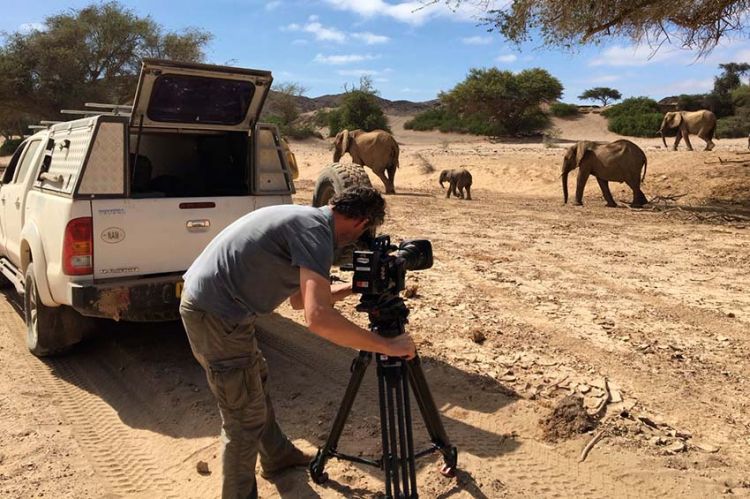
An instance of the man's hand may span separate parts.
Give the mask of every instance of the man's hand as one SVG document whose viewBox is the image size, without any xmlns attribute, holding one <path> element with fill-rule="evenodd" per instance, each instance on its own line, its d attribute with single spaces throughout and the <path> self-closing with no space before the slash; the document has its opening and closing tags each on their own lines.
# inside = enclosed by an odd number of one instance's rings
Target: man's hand
<svg viewBox="0 0 750 499">
<path fill-rule="evenodd" d="M 300 266 L 300 283 L 301 291 L 300 296 L 305 314 L 305 319 L 310 331 L 336 344 L 361 350 L 380 353 L 390 356 L 411 358 L 415 357 L 415 347 L 410 336 L 406 334 L 393 338 L 385 338 L 358 326 L 344 317 L 332 307 L 332 299 L 330 283 L 327 279 L 311 270 Z"/>
<path fill-rule="evenodd" d="M 406 334 L 402 334 L 393 338 L 387 338 L 384 347 L 384 351 L 380 352 L 391 357 L 404 357 L 410 360 L 416 356 L 416 348 L 410 335 Z"/>
</svg>

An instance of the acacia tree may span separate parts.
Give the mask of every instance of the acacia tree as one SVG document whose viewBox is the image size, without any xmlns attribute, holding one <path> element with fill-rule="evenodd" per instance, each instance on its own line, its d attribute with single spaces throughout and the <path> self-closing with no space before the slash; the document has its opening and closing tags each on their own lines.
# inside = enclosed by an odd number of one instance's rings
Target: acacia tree
<svg viewBox="0 0 750 499">
<path fill-rule="evenodd" d="M 55 117 L 61 108 L 79 107 L 86 101 L 121 103 L 128 102 L 133 96 L 142 58 L 153 57 L 196 62 L 204 59 L 203 49 L 213 36 L 194 27 L 179 33 L 166 31 L 149 17 L 140 17 L 116 1 L 89 5 L 81 9 L 53 15 L 45 18 L 43 30 L 10 33 L 0 49 L 0 124 L 2 134 L 20 134 L 27 121 Z"/>
<path fill-rule="evenodd" d="M 596 88 L 589 89 L 583 92 L 578 98 L 584 100 L 594 100 L 602 102 L 602 106 L 606 106 L 610 100 L 620 100 L 622 97 L 621 93 L 615 89 L 607 87 L 594 87 Z"/>
<path fill-rule="evenodd" d="M 510 71 L 502 71 L 496 68 L 482 69 L 472 68 L 465 80 L 446 93 L 440 95 L 441 102 L 451 111 L 467 121 L 480 120 L 487 123 L 489 132 L 493 135 L 511 135 L 534 132 L 544 127 L 547 123 L 546 115 L 540 110 L 540 104 L 558 99 L 562 94 L 563 88 L 561 83 L 544 69 L 536 68 L 524 70 L 516 74 Z"/>
<path fill-rule="evenodd" d="M 454 9 L 465 3 L 483 6 L 487 14 L 483 21 L 508 39 L 517 43 L 531 38 L 532 33 L 539 33 L 546 45 L 564 47 L 598 42 L 610 37 L 626 37 L 638 43 L 646 42 L 657 48 L 664 42 L 676 43 L 686 48 L 697 50 L 703 55 L 711 51 L 723 37 L 733 33 L 743 34 L 748 31 L 750 0 L 698 0 L 687 2 L 680 0 L 629 0 L 607 1 L 573 0 L 512 0 L 500 9 L 492 9 L 493 2 L 486 0 L 422 0 L 423 6 L 439 3 L 445 3 Z"/>
</svg>

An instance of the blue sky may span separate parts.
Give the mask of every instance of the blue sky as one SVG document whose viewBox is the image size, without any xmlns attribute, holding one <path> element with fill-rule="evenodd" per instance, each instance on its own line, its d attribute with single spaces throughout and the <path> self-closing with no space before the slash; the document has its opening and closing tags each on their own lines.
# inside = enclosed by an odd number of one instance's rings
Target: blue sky
<svg viewBox="0 0 750 499">
<path fill-rule="evenodd" d="M 471 67 L 496 67 L 514 72 L 533 67 L 544 68 L 561 81 L 565 90 L 563 102 L 580 102 L 576 97 L 587 88 L 605 86 L 616 88 L 626 97 L 643 95 L 658 99 L 669 95 L 704 92 L 711 89 L 720 62 L 750 62 L 750 40 L 725 41 L 706 58 L 697 60 L 695 53 L 664 45 L 653 57 L 648 46 L 635 47 L 627 40 L 612 40 L 601 46 L 584 47 L 573 53 L 541 47 L 539 39 L 516 47 L 478 23 L 475 2 L 467 1 L 459 11 L 451 11 L 442 3 L 417 10 L 423 2 L 387 0 L 286 0 L 266 1 L 244 0 L 122 0 L 123 4 L 141 16 L 148 15 L 167 29 L 177 31 L 191 26 L 203 28 L 215 35 L 206 52 L 208 62 L 271 70 L 276 83 L 293 82 L 301 84 L 309 97 L 338 93 L 358 82 L 361 75 L 370 75 L 381 96 L 393 100 L 423 101 L 436 98 L 439 92 L 448 90 L 464 79 Z M 69 0 L 65 3 L 48 0 L 36 0 L 31 8 L 24 2 L 4 2 L 0 31 L 11 32 L 41 25 L 46 15 L 89 5 L 90 1 Z"/>
</svg>

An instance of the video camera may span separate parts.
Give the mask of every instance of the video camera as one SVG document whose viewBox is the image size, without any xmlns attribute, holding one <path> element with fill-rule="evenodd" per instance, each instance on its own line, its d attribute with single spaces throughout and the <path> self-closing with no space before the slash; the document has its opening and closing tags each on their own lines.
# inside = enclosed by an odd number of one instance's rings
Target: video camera
<svg viewBox="0 0 750 499">
<path fill-rule="evenodd" d="M 392 245 L 388 234 L 375 237 L 366 236 L 362 239 L 362 243 L 368 246 L 368 250 L 355 250 L 353 254 L 352 265 L 354 273 L 352 284 L 352 292 L 364 295 L 396 294 L 405 288 L 405 278 L 407 270 L 421 270 L 430 268 L 433 264 L 432 247 L 429 240 L 408 240 L 401 242 L 398 246 Z"/>
</svg>

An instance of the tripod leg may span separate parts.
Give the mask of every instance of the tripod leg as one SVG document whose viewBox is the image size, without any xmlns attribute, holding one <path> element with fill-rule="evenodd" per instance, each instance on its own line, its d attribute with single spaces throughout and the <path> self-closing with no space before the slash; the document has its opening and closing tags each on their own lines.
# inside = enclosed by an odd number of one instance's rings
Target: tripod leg
<svg viewBox="0 0 750 499">
<path fill-rule="evenodd" d="M 416 462 L 413 439 L 412 423 L 409 392 L 409 380 L 407 363 L 403 360 L 403 372 L 401 381 L 404 395 L 404 407 L 406 431 L 406 440 L 407 446 L 406 450 L 408 463 L 409 477 L 412 493 L 412 497 L 418 497 L 417 492 L 416 469 Z"/>
<path fill-rule="evenodd" d="M 399 452 L 398 456 L 401 467 L 401 472 L 403 497 L 408 498 L 413 496 L 409 493 L 412 491 L 416 494 L 416 487 L 412 486 L 411 477 L 414 471 L 411 467 L 414 461 L 413 454 L 413 446 L 411 440 L 411 426 L 410 415 L 408 411 L 409 404 L 408 399 L 408 385 L 405 381 L 408 377 L 405 362 L 402 359 L 398 368 L 398 378 L 393 380 L 396 397 L 396 406 L 398 422 Z"/>
<path fill-rule="evenodd" d="M 388 413 L 385 380 L 380 358 L 377 359 L 377 371 L 378 385 L 381 431 L 382 459 L 382 463 L 384 471 L 385 481 L 385 495 L 386 499 L 391 499 L 394 497 L 391 473 L 392 464 L 391 457 L 392 453 L 390 445 L 388 426 Z"/>
<path fill-rule="evenodd" d="M 328 475 L 324 471 L 325 465 L 336 450 L 342 432 L 352 407 L 363 378 L 365 372 L 372 359 L 372 353 L 361 351 L 352 364 L 352 373 L 342 402 L 340 406 L 328 437 L 323 447 L 320 448 L 315 458 L 310 464 L 309 469 L 311 477 L 315 483 L 322 484 L 328 479 Z"/>
<path fill-rule="evenodd" d="M 383 433 L 384 441 L 384 458 L 386 480 L 390 480 L 393 490 L 393 498 L 402 498 L 399 475 L 399 453 L 397 440 L 396 403 L 395 391 L 398 381 L 398 372 L 399 366 L 396 359 L 385 359 L 379 358 L 378 361 L 380 372 L 379 377 L 384 379 L 385 385 L 386 402 L 387 434 Z M 381 426 L 384 426 L 385 421 L 381 419 Z M 389 452 L 386 455 L 386 446 Z"/>
<path fill-rule="evenodd" d="M 407 362 L 409 377 L 414 393 L 415 397 L 426 426 L 428 432 L 433 443 L 438 449 L 442 453 L 445 464 L 442 473 L 447 476 L 451 476 L 455 471 L 457 464 L 457 451 L 456 447 L 452 446 L 443 425 L 438 411 L 426 381 L 419 356 Z"/>
</svg>

